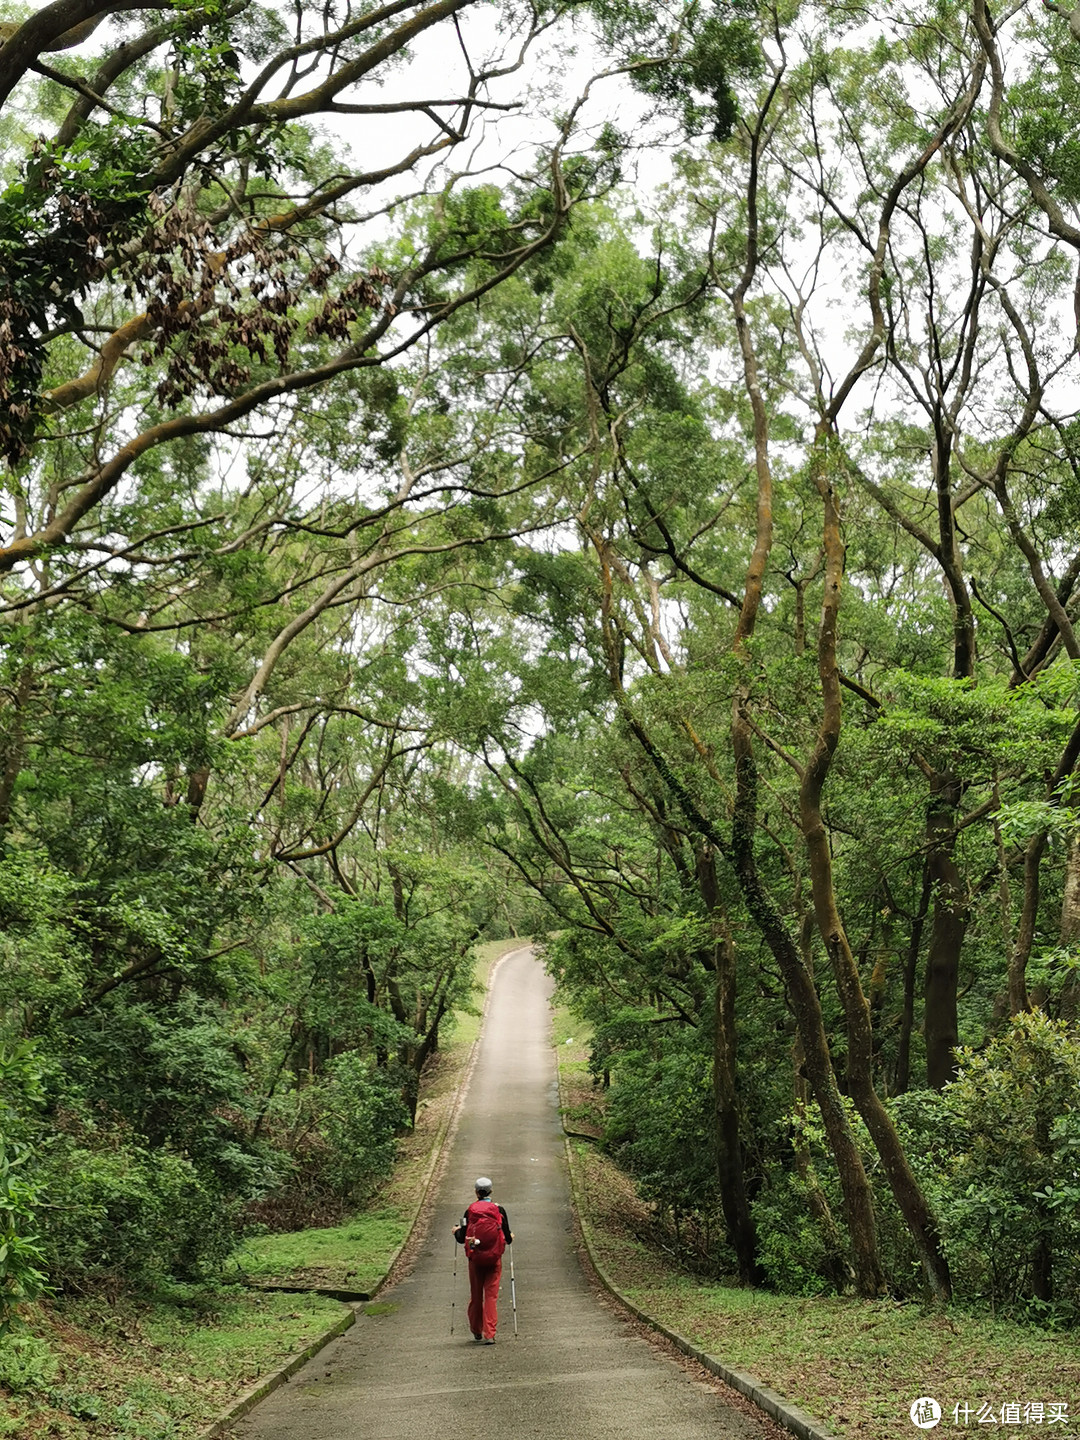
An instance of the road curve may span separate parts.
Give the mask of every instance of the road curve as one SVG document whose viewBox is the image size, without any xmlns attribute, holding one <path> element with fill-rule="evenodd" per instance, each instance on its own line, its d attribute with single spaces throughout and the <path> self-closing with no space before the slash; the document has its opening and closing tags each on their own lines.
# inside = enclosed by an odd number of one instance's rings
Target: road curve
<svg viewBox="0 0 1080 1440">
<path fill-rule="evenodd" d="M 481 1440 L 523 1440 L 760 1440 L 777 1432 L 727 1404 L 714 1386 L 696 1382 L 593 1296 L 575 1253 L 550 1034 L 548 978 L 527 947 L 506 957 L 497 971 L 477 1061 L 426 1239 L 410 1274 L 380 1297 L 379 1314 L 360 1314 L 355 1325 L 235 1426 L 241 1440 Z M 458 1256 L 454 1334 L 450 1334 L 454 1242 L 449 1231 L 472 1196 L 473 1179 L 490 1174 L 513 1227 L 519 1334 L 513 1332 L 508 1256 L 504 1264 L 497 1344 L 486 1348 L 471 1342 L 465 1316 L 468 1287 L 464 1258 Z"/>
</svg>

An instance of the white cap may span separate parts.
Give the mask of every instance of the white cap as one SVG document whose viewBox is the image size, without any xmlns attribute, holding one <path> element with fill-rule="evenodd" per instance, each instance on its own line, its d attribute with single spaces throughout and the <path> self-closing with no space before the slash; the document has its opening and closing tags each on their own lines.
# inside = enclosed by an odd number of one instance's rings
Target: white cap
<svg viewBox="0 0 1080 1440">
<path fill-rule="evenodd" d="M 476 1179 L 474 1187 L 476 1191 L 491 1192 L 493 1188 L 493 1183 L 490 1178 L 482 1176 Z"/>
</svg>

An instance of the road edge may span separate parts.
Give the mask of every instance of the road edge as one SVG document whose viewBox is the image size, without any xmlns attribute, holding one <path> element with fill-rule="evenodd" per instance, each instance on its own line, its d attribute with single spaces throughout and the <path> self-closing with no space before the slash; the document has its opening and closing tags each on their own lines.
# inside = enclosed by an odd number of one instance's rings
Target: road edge
<svg viewBox="0 0 1080 1440">
<path fill-rule="evenodd" d="M 199 1432 L 198 1440 L 212 1440 L 225 1434 L 229 1428 L 285 1382 L 329 1343 L 350 1329 L 356 1320 L 356 1310 L 350 1306 L 346 1313 L 328 1330 L 311 1342 L 301 1351 L 289 1358 L 281 1367 L 256 1381 L 245 1391 L 205 1429 Z"/>
<path fill-rule="evenodd" d="M 663 1336 L 681 1351 L 749 1400 L 767 1415 L 801 1440 L 838 1440 L 838 1436 L 810 1414 L 746 1372 L 731 1368 L 716 1356 L 699 1348 L 679 1332 L 670 1329 L 655 1317 L 640 1308 L 621 1291 L 600 1263 L 591 1241 L 590 1228 L 580 1199 L 570 1138 L 563 1123 L 562 1088 L 558 1051 L 554 1046 L 560 1111 L 572 1203 L 582 1243 L 595 1276 L 604 1289 L 639 1321 Z"/>
<path fill-rule="evenodd" d="M 395 1270 L 426 1216 L 427 1203 L 435 1181 L 441 1177 L 442 1162 L 455 1132 L 465 1097 L 473 1075 L 486 1022 L 495 978 L 504 961 L 511 956 L 531 947 L 531 941 L 506 952 L 496 960 L 489 971 L 479 1026 L 466 1062 L 456 1098 L 439 1133 L 436 1137 L 406 1235 L 391 1257 L 385 1273 L 364 1299 L 372 1299 L 383 1290 L 391 1278 L 398 1279 Z M 278 1368 L 255 1382 L 213 1420 L 208 1427 L 199 1432 L 194 1440 L 215 1440 L 289 1379 L 326 1346 L 352 1328 L 357 1316 L 356 1303 L 342 1300 L 350 1308 L 335 1324 Z M 310 1293 L 327 1293 L 314 1288 Z"/>
</svg>

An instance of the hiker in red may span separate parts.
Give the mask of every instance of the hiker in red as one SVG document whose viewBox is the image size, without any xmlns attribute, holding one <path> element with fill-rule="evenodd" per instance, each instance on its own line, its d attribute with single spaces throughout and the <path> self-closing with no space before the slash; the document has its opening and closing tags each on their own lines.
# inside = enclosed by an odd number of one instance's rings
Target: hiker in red
<svg viewBox="0 0 1080 1440">
<path fill-rule="evenodd" d="M 457 1243 L 464 1244 L 469 1264 L 470 1298 L 467 1314 L 470 1330 L 475 1343 L 494 1344 L 497 1321 L 497 1300 L 501 1275 L 502 1255 L 507 1244 L 512 1244 L 513 1237 L 505 1210 L 491 1200 L 492 1182 L 488 1177 L 480 1177 L 475 1182 L 476 1200 L 466 1208 L 460 1224 L 453 1231 Z"/>
</svg>

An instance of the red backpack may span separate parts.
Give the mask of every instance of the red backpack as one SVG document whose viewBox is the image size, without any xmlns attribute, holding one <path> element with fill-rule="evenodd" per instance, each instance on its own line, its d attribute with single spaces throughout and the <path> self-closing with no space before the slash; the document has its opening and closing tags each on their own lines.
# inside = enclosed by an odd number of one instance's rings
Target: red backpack
<svg viewBox="0 0 1080 1440">
<path fill-rule="evenodd" d="M 493 1201 L 479 1200 L 470 1205 L 467 1212 L 468 1220 L 465 1241 L 467 1254 L 470 1260 L 492 1262 L 501 1256 L 505 1249 L 505 1238 L 502 1225 L 502 1216 L 498 1206 Z"/>
</svg>

